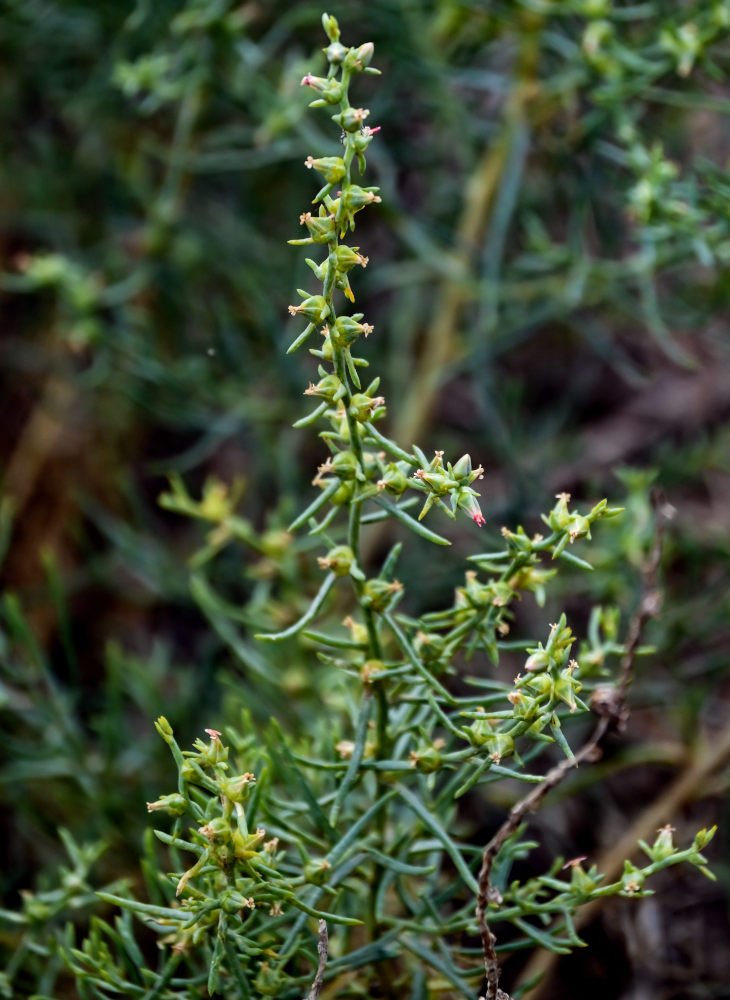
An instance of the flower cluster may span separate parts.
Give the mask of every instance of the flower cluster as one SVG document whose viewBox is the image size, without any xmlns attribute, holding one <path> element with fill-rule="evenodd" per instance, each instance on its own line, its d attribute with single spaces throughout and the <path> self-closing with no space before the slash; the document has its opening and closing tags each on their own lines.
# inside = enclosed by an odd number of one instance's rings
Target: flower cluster
<svg viewBox="0 0 730 1000">
<path fill-rule="evenodd" d="M 321 435 L 332 453 L 319 468 L 313 484 L 323 489 L 322 497 L 304 512 L 310 517 L 329 501 L 337 507 L 372 499 L 384 494 L 399 498 L 410 488 L 427 494 L 418 521 L 435 505 L 452 518 L 460 508 L 480 526 L 485 523 L 472 482 L 482 477 L 483 468 L 472 469 L 471 458 L 466 454 L 455 465 L 445 464 L 440 450 L 429 463 L 418 449 L 407 455 L 371 426 L 385 415 L 385 398 L 377 393 L 378 379 L 363 390 L 358 371 L 366 362 L 352 353 L 357 341 L 374 331 L 361 312 L 339 316 L 334 295 L 339 289 L 350 303 L 355 299 L 348 274 L 356 267 L 366 268 L 368 260 L 359 247 L 340 242 L 355 226 L 355 213 L 381 201 L 377 187 L 359 185 L 352 180 L 353 163 L 364 173 L 367 148 L 381 128 L 365 125 L 370 109 L 351 107 L 347 88 L 356 74 L 379 72 L 370 65 L 374 49 L 370 42 L 353 49 L 342 45 L 336 18 L 325 14 L 322 21 L 330 43 L 325 52 L 330 66 L 326 78 L 307 73 L 300 82 L 318 94 L 310 107 L 340 106 L 331 119 L 340 129 L 344 150 L 341 156 L 308 156 L 303 164 L 325 181 L 312 200 L 318 211 L 301 213 L 300 224 L 306 227 L 308 236 L 288 241 L 294 245 L 320 245 L 328 250 L 322 261 L 309 258 L 305 261 L 322 285 L 321 291 L 298 290 L 301 302 L 289 306 L 290 315 L 306 320 L 306 325 L 289 347 L 290 352 L 299 348 L 317 330 L 324 339 L 320 347 L 309 350 L 329 366 L 318 366 L 319 382 L 309 384 L 304 394 L 321 398 L 317 410 L 296 423 L 298 427 L 324 418 L 332 427 Z"/>
</svg>

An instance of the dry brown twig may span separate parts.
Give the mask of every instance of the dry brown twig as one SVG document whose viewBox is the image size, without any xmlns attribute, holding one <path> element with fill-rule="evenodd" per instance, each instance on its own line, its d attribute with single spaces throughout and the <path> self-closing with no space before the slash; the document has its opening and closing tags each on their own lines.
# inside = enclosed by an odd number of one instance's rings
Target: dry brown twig
<svg viewBox="0 0 730 1000">
<path fill-rule="evenodd" d="M 597 760 L 601 754 L 600 744 L 609 731 L 623 731 L 628 718 L 627 692 L 634 675 L 634 662 L 646 623 L 659 612 L 661 601 L 657 580 L 663 542 L 664 522 L 671 516 L 672 510 L 658 489 L 652 492 L 652 504 L 655 514 L 655 527 L 652 545 L 643 569 L 642 594 L 639 606 L 630 623 L 618 680 L 615 685 L 602 685 L 596 689 L 591 699 L 591 709 L 600 717 L 591 736 L 572 758 L 565 758 L 547 772 L 543 781 L 512 807 L 508 817 L 484 848 L 478 882 L 476 914 L 484 957 L 486 992 L 479 1000 L 512 1000 L 499 986 L 499 966 L 495 947 L 496 939 L 489 927 L 486 916 L 489 902 L 500 902 L 499 892 L 491 884 L 491 872 L 495 858 L 509 837 L 515 833 L 526 815 L 537 810 L 547 794 L 561 782 L 574 767 Z"/>
<path fill-rule="evenodd" d="M 322 918 L 318 924 L 318 943 L 317 947 L 318 955 L 318 965 L 315 977 L 308 995 L 307 1000 L 318 1000 L 322 991 L 324 978 L 324 974 L 328 957 L 328 931 L 326 921 Z"/>
</svg>

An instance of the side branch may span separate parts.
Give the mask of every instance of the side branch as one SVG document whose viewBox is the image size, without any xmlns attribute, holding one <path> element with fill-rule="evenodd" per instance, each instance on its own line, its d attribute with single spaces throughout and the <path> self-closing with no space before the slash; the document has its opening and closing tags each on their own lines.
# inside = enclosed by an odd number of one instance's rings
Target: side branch
<svg viewBox="0 0 730 1000">
<path fill-rule="evenodd" d="M 656 521 L 652 546 L 642 571 L 642 595 L 636 612 L 630 622 L 617 685 L 598 686 L 591 700 L 591 708 L 599 718 L 592 735 L 572 758 L 565 758 L 548 771 L 543 781 L 513 806 L 508 817 L 484 848 L 478 882 L 476 914 L 484 957 L 486 992 L 482 1000 L 510 1000 L 509 995 L 499 988 L 499 967 L 495 947 L 496 939 L 489 928 L 486 915 L 489 903 L 502 901 L 498 890 L 491 885 L 491 873 L 494 860 L 507 840 L 519 827 L 526 815 L 539 809 L 545 796 L 562 781 L 574 766 L 597 760 L 601 756 L 600 744 L 609 731 L 623 731 L 628 720 L 627 691 L 633 679 L 635 660 L 646 623 L 659 612 L 661 601 L 657 580 L 663 542 L 664 520 L 671 516 L 671 509 L 660 492 L 656 489 L 651 496 Z"/>
</svg>

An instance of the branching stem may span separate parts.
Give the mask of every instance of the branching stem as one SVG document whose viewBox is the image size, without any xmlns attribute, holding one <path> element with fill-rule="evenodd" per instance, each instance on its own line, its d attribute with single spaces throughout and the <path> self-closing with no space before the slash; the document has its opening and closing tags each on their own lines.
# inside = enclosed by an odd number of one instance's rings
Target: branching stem
<svg viewBox="0 0 730 1000">
<path fill-rule="evenodd" d="M 663 544 L 664 520 L 669 516 L 668 507 L 659 491 L 653 491 L 652 502 L 655 514 L 655 527 L 652 545 L 643 570 L 642 593 L 637 610 L 630 623 L 618 681 L 615 687 L 598 688 L 592 700 L 592 708 L 600 717 L 591 736 L 572 758 L 564 758 L 546 774 L 544 781 L 515 804 L 511 809 L 508 817 L 484 848 L 478 879 L 476 915 L 483 949 L 486 984 L 485 1000 L 510 1000 L 509 995 L 499 988 L 499 967 L 495 947 L 496 940 L 487 923 L 487 910 L 490 902 L 497 901 L 498 893 L 491 884 L 491 874 L 494 861 L 504 844 L 516 831 L 527 815 L 538 810 L 548 792 L 561 783 L 573 767 L 597 760 L 601 753 L 600 744 L 610 730 L 624 730 L 628 717 L 626 695 L 634 673 L 634 663 L 644 629 L 649 619 L 657 615 L 661 603 L 657 579 Z"/>
</svg>

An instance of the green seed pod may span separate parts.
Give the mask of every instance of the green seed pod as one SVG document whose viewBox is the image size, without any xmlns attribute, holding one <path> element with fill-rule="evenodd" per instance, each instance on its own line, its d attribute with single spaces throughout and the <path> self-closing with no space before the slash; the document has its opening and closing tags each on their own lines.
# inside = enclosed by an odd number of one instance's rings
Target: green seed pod
<svg viewBox="0 0 730 1000">
<path fill-rule="evenodd" d="M 337 271 L 344 274 L 349 271 L 354 267 L 358 265 L 366 267 L 369 259 L 358 252 L 359 247 L 350 247 L 344 244 L 340 244 L 335 251 Z"/>
<path fill-rule="evenodd" d="M 624 871 L 621 878 L 621 882 L 623 887 L 622 895 L 632 896 L 639 892 L 645 880 L 645 877 L 642 871 L 634 866 L 628 859 L 624 864 Z"/>
<path fill-rule="evenodd" d="M 392 606 L 398 595 L 403 590 L 402 585 L 398 580 L 388 581 L 378 578 L 374 578 L 366 581 L 363 587 L 362 600 L 362 605 L 380 613 L 387 611 Z"/>
<path fill-rule="evenodd" d="M 318 557 L 318 562 L 320 568 L 327 569 L 335 573 L 336 576 L 344 576 L 350 574 L 355 564 L 355 557 L 351 547 L 344 545 L 340 545 L 333 548 L 323 557 Z"/>
<path fill-rule="evenodd" d="M 335 184 L 345 176 L 347 169 L 343 159 L 339 157 L 328 157 L 314 158 L 309 155 L 304 162 L 307 169 L 314 169 L 324 177 L 328 184 Z"/>
<path fill-rule="evenodd" d="M 232 839 L 232 832 L 230 824 L 224 817 L 219 816 L 213 818 L 206 824 L 196 831 L 212 844 L 224 844 L 228 842 Z"/>
<path fill-rule="evenodd" d="M 309 883 L 320 886 L 325 885 L 330 876 L 331 864 L 325 858 L 317 861 L 313 860 L 306 863 L 304 867 L 304 874 L 305 880 Z"/>
<path fill-rule="evenodd" d="M 304 395 L 317 395 L 332 404 L 339 401 L 346 393 L 345 387 L 336 374 L 332 373 L 323 376 L 317 384 L 310 384 Z"/>
<path fill-rule="evenodd" d="M 378 490 L 384 490 L 393 495 L 398 496 L 402 495 L 407 489 L 409 484 L 409 480 L 406 469 L 405 463 L 389 463 L 384 469 L 381 477 L 377 483 Z"/>
<path fill-rule="evenodd" d="M 330 330 L 330 337 L 337 346 L 342 347 L 347 347 L 356 341 L 361 334 L 365 334 L 366 338 L 373 329 L 369 324 L 360 322 L 363 316 L 362 312 L 350 316 L 341 316 L 337 318 L 333 326 Z"/>
<path fill-rule="evenodd" d="M 330 45 L 323 49 L 329 64 L 338 66 L 341 64 L 347 55 L 348 49 L 338 41 L 333 41 Z"/>
<path fill-rule="evenodd" d="M 489 720 L 486 715 L 483 718 L 475 719 L 470 726 L 466 730 L 469 741 L 475 746 L 480 747 L 484 745 L 495 735 Z"/>
<path fill-rule="evenodd" d="M 181 816 L 187 811 L 188 803 L 184 796 L 176 793 L 166 795 L 162 795 L 157 801 L 146 803 L 148 812 L 160 811 L 172 816 Z"/>
<path fill-rule="evenodd" d="M 547 698 L 551 700 L 553 696 L 553 680 L 548 672 L 536 673 L 526 678 L 528 689 L 541 699 Z"/>
<path fill-rule="evenodd" d="M 440 751 L 444 745 L 444 740 L 438 739 L 432 743 L 421 746 L 410 752 L 409 757 L 412 766 L 422 773 L 427 774 L 438 772 L 443 765 L 443 757 Z"/>
<path fill-rule="evenodd" d="M 445 637 L 434 633 L 428 633 L 420 630 L 416 635 L 413 642 L 414 649 L 420 658 L 427 663 L 432 663 L 438 661 L 443 654 L 446 643 Z"/>
<path fill-rule="evenodd" d="M 332 120 L 341 127 L 344 131 L 352 133 L 360 132 L 365 120 L 370 114 L 369 109 L 348 107 L 338 114 L 332 116 Z"/>
<path fill-rule="evenodd" d="M 322 323 L 330 315 L 330 308 L 324 296 L 320 295 L 310 295 L 305 290 L 298 289 L 299 294 L 303 297 L 303 302 L 297 305 L 288 305 L 288 311 L 293 316 L 302 316 L 315 323 Z"/>
<path fill-rule="evenodd" d="M 219 787 L 222 795 L 234 802 L 241 803 L 245 801 L 249 796 L 256 779 L 253 773 L 247 771 L 246 773 L 225 778 L 220 781 Z"/>
<path fill-rule="evenodd" d="M 385 401 L 383 396 L 371 398 L 362 393 L 358 393 L 352 396 L 348 410 L 351 416 L 360 423 L 371 419 L 375 411 L 383 407 Z"/>
<path fill-rule="evenodd" d="M 315 243 L 327 243 L 334 240 L 336 236 L 336 228 L 334 216 L 323 211 L 319 215 L 313 216 L 310 212 L 304 213 L 300 216 L 300 223 L 306 226 L 310 234 L 311 241 Z"/>
<path fill-rule="evenodd" d="M 569 520 L 568 531 L 571 542 L 580 537 L 590 537 L 590 522 L 588 518 L 574 513 Z"/>
<path fill-rule="evenodd" d="M 271 969 L 268 962 L 262 962 L 258 972 L 254 980 L 254 988 L 260 994 L 266 996 L 280 996 L 286 984 L 282 973 L 278 970 Z"/>
<path fill-rule="evenodd" d="M 445 496 L 458 486 L 455 480 L 446 474 L 442 472 L 420 469 L 414 474 L 414 478 L 428 485 L 430 491 L 438 496 Z"/>
<path fill-rule="evenodd" d="M 508 733 L 492 732 L 485 741 L 489 751 L 489 756 L 495 763 L 499 763 L 503 758 L 511 756 L 514 752 L 514 740 Z"/>
<path fill-rule="evenodd" d="M 331 460 L 332 470 L 341 480 L 350 480 L 355 479 L 359 470 L 359 465 L 356 455 L 351 451 L 338 452 Z"/>
<path fill-rule="evenodd" d="M 345 506 L 350 503 L 354 495 L 356 487 L 356 482 L 354 479 L 343 483 L 331 498 L 330 502 L 335 506 Z"/>
</svg>

